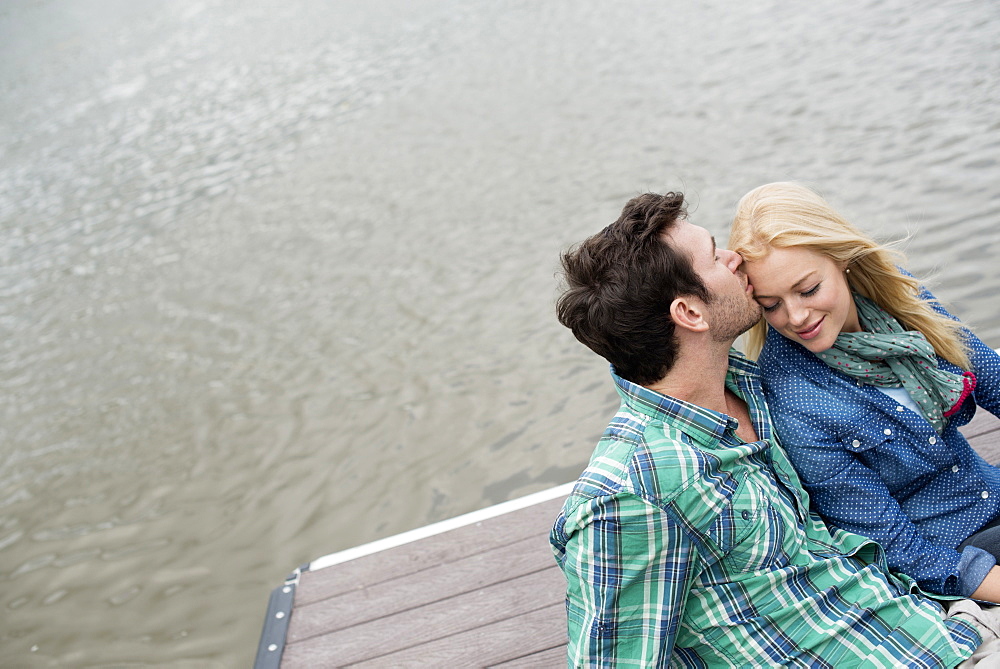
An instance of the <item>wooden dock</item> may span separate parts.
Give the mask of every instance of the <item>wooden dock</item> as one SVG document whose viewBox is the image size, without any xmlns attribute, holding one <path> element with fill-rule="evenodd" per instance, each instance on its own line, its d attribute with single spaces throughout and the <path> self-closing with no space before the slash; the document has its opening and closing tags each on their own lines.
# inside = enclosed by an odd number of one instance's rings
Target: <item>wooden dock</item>
<svg viewBox="0 0 1000 669">
<path fill-rule="evenodd" d="M 254 669 L 308 669 L 345 666 L 382 667 L 565 667 L 566 628 L 564 608 L 565 583 L 547 543 L 548 532 L 573 484 L 569 484 L 321 558 L 299 569 L 271 595 Z M 981 408 L 972 422 L 962 430 L 975 449 L 990 463 L 1000 463 L 1000 421 Z"/>
</svg>

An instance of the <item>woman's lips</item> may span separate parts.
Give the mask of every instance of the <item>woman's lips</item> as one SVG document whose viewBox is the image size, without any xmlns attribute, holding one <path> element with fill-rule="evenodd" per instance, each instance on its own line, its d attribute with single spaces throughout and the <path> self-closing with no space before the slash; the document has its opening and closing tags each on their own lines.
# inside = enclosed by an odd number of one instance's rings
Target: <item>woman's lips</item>
<svg viewBox="0 0 1000 669">
<path fill-rule="evenodd" d="M 813 338 L 819 334 L 821 326 L 825 319 L 825 316 L 814 325 L 804 330 L 796 332 L 798 337 L 804 340 L 808 340 Z"/>
</svg>

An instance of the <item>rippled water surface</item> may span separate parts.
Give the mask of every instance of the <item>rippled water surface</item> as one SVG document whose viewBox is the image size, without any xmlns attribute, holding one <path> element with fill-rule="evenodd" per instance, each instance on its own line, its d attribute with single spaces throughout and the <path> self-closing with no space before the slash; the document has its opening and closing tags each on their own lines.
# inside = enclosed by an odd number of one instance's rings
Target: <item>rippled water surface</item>
<svg viewBox="0 0 1000 669">
<path fill-rule="evenodd" d="M 666 2 L 375 0 L 366 3 L 286 1 L 69 2 L 5 3 L 0 12 L 0 640 L 5 666 L 242 667 L 251 664 L 269 592 L 295 567 L 318 556 L 574 479 L 616 404 L 605 366 L 558 325 L 553 314 L 558 252 L 614 220 L 625 200 L 643 190 L 684 189 L 694 204 L 692 218 L 724 240 L 735 202 L 749 188 L 777 178 L 807 180 L 863 227 L 894 238 L 910 233 L 909 264 L 990 343 L 1000 346 L 1000 187 L 1000 6 L 989 2 Z"/>
</svg>

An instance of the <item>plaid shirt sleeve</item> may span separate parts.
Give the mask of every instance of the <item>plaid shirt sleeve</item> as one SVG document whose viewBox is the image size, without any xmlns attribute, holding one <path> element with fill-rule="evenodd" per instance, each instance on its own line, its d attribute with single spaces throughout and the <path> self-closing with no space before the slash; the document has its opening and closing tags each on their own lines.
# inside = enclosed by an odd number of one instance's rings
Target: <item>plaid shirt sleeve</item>
<svg viewBox="0 0 1000 669">
<path fill-rule="evenodd" d="M 574 666 L 601 667 L 666 667 L 670 659 L 674 642 L 698 563 L 695 546 L 678 522 L 658 507 L 629 492 L 593 498 L 580 504 L 564 525 L 573 540 L 567 543 L 563 566 L 570 586 L 567 596 L 569 639 L 569 663 Z"/>
</svg>

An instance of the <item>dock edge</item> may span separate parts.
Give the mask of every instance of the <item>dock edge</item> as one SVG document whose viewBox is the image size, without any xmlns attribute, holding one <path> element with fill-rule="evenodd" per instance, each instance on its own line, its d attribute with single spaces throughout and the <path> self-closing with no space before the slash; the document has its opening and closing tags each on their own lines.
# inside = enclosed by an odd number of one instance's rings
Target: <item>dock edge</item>
<svg viewBox="0 0 1000 669">
<path fill-rule="evenodd" d="M 294 602 L 295 592 L 301 568 L 289 576 L 283 584 L 272 591 L 270 596 L 253 669 L 279 669 L 286 641 L 288 628 Z"/>
<path fill-rule="evenodd" d="M 405 532 L 320 557 L 294 571 L 281 586 L 274 589 L 270 596 L 253 669 L 279 669 L 286 642 L 289 624 L 294 604 L 295 593 L 301 573 L 326 568 L 464 526 L 476 523 L 561 496 L 568 496 L 576 481 L 557 486 Z"/>
</svg>

